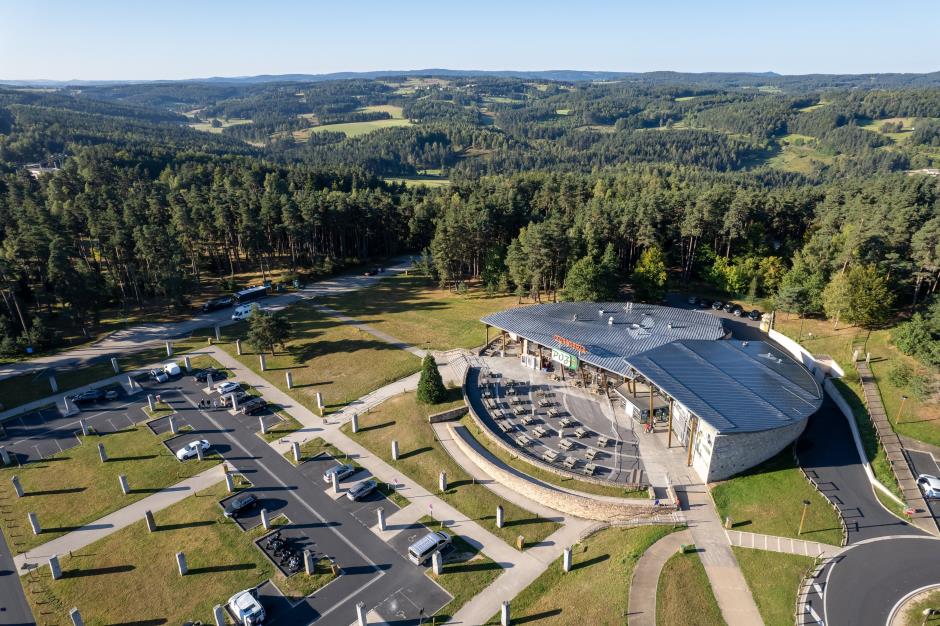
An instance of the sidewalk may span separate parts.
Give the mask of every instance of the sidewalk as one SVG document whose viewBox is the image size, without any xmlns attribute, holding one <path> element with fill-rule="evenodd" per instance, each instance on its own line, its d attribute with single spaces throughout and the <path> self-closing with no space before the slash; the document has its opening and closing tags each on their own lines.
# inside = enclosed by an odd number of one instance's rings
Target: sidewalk
<svg viewBox="0 0 940 626">
<path fill-rule="evenodd" d="M 730 530 L 725 530 L 731 545 L 737 547 L 748 548 L 813 557 L 832 557 L 842 552 L 844 548 L 827 544 L 785 537 Z"/>
<path fill-rule="evenodd" d="M 676 554 L 680 546 L 692 542 L 692 534 L 687 530 L 667 535 L 648 548 L 638 561 L 634 571 L 630 588 L 628 622 L 630 626 L 656 626 L 656 611 L 658 583 L 662 569 L 669 558 Z"/>
<path fill-rule="evenodd" d="M 69 533 L 52 540 L 14 558 L 17 569 L 21 576 L 27 573 L 26 565 L 43 565 L 50 556 L 66 554 L 80 549 L 121 529 L 143 519 L 146 511 L 157 512 L 178 502 L 223 480 L 222 466 L 217 466 L 138 501 Z"/>
</svg>

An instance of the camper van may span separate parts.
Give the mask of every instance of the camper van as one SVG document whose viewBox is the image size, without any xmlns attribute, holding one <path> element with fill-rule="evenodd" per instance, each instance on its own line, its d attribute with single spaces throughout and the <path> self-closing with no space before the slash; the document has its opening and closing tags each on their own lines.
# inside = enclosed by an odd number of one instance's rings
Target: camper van
<svg viewBox="0 0 940 626">
<path fill-rule="evenodd" d="M 252 311 L 260 308 L 257 302 L 237 306 L 232 314 L 231 319 L 235 321 L 240 321 L 248 318 Z"/>
<path fill-rule="evenodd" d="M 265 619 L 265 611 L 258 599 L 253 592 L 253 590 L 249 589 L 240 592 L 231 597 L 228 602 L 228 606 L 229 610 L 236 620 L 236 623 L 243 626 L 256 626 L 262 624 Z"/>
<path fill-rule="evenodd" d="M 174 362 L 164 364 L 163 370 L 168 377 L 175 377 L 181 375 L 181 369 L 178 363 Z"/>
<path fill-rule="evenodd" d="M 430 532 L 416 541 L 408 548 L 408 555 L 410 560 L 417 565 L 421 566 L 429 560 L 436 553 L 442 551 L 451 545 L 451 537 L 447 533 L 441 532 Z"/>
</svg>

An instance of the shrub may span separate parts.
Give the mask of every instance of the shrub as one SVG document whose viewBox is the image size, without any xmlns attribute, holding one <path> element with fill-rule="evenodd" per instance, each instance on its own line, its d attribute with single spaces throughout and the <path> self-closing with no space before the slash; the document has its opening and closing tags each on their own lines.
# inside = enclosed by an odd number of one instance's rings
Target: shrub
<svg viewBox="0 0 940 626">
<path fill-rule="evenodd" d="M 430 405 L 437 404 L 444 400 L 446 394 L 446 390 L 435 360 L 429 352 L 423 359 L 421 373 L 417 389 L 417 398 L 419 402 Z"/>
</svg>

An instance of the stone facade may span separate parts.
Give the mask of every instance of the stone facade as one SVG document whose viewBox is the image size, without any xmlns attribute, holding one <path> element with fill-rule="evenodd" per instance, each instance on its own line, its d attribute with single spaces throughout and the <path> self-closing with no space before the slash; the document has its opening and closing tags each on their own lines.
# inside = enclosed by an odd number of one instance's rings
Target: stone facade
<svg viewBox="0 0 940 626">
<path fill-rule="evenodd" d="M 693 466 L 706 483 L 726 479 L 771 458 L 793 442 L 804 430 L 808 422 L 808 418 L 787 426 L 771 430 L 734 434 L 716 434 L 702 421 L 702 427 L 696 436 L 695 450 L 693 454 Z"/>
</svg>

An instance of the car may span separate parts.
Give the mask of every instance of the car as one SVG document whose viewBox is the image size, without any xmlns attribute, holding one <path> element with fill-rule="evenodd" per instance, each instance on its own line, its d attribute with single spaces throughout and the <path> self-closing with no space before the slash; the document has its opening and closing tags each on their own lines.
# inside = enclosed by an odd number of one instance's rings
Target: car
<svg viewBox="0 0 940 626">
<path fill-rule="evenodd" d="M 689 305 L 697 305 L 698 301 L 698 298 L 694 296 L 690 296 L 687 301 Z"/>
<path fill-rule="evenodd" d="M 417 565 L 420 566 L 427 562 L 435 553 L 442 551 L 451 545 L 452 540 L 449 534 L 439 531 L 432 531 L 419 539 L 409 546 L 408 551 L 408 555 L 410 560 Z"/>
<path fill-rule="evenodd" d="M 148 372 L 150 376 L 156 383 L 163 383 L 169 381 L 169 376 L 164 369 L 153 369 Z"/>
<path fill-rule="evenodd" d="M 722 307 L 725 312 L 731 313 L 734 307 L 738 305 L 730 301 L 723 304 L 725 305 Z"/>
<path fill-rule="evenodd" d="M 732 315 L 736 317 L 741 317 L 744 315 L 744 311 L 742 307 L 739 305 L 734 305 L 731 310 Z"/>
<path fill-rule="evenodd" d="M 754 321 L 760 321 L 762 317 L 762 315 L 759 310 L 753 309 L 755 310 L 750 311 L 747 315 L 748 318 Z"/>
<path fill-rule="evenodd" d="M 715 310 L 721 310 L 724 304 L 721 300 L 717 300 L 712 303 L 711 308 Z"/>
<path fill-rule="evenodd" d="M 248 400 L 240 407 L 244 415 L 253 415 L 264 409 L 267 405 L 267 401 L 259 397 L 255 397 Z"/>
<path fill-rule="evenodd" d="M 236 496 L 230 499 L 223 507 L 223 513 L 226 518 L 234 518 L 245 512 L 250 510 L 257 506 L 259 502 L 258 497 L 251 493 L 244 493 Z"/>
<path fill-rule="evenodd" d="M 98 402 L 106 395 L 98 389 L 90 389 L 85 391 L 70 395 L 68 399 L 77 404 Z"/>
<path fill-rule="evenodd" d="M 203 452 L 207 451 L 210 447 L 208 440 L 203 439 L 201 440 L 193 441 L 177 451 L 176 454 L 178 460 L 182 461 L 197 456 L 197 449 L 201 449 Z"/>
<path fill-rule="evenodd" d="M 233 381 L 228 381 L 215 386 L 215 391 L 223 395 L 229 394 L 239 390 L 241 390 L 241 384 Z"/>
<path fill-rule="evenodd" d="M 209 312 L 228 307 L 233 305 L 234 301 L 232 297 L 228 296 L 213 299 L 203 304 L 202 309 L 203 312 Z"/>
<path fill-rule="evenodd" d="M 116 400 L 119 396 L 119 392 L 115 389 L 108 389 L 104 394 L 104 398 L 107 400 Z"/>
<path fill-rule="evenodd" d="M 940 478 L 927 474 L 920 474 L 917 479 L 917 483 L 923 492 L 924 498 L 931 499 L 935 499 L 940 498 Z"/>
<path fill-rule="evenodd" d="M 372 479 L 368 479 L 355 484 L 347 491 L 346 495 L 349 500 L 356 501 L 361 499 L 367 496 L 377 489 L 378 485 L 376 481 Z"/>
<path fill-rule="evenodd" d="M 262 624 L 265 618 L 265 611 L 258 598 L 254 595 L 253 590 L 249 589 L 240 592 L 232 596 L 228 601 L 228 606 L 229 610 L 236 620 L 236 623 L 242 626 L 256 626 Z"/>
<path fill-rule="evenodd" d="M 712 304 L 712 301 L 705 298 L 700 298 L 697 303 L 699 308 L 706 309 L 711 308 Z"/>
<path fill-rule="evenodd" d="M 242 402 L 250 397 L 247 393 L 240 389 L 236 390 L 236 391 L 226 394 L 221 397 L 220 402 L 222 406 L 229 406 L 232 396 L 234 395 L 237 403 L 240 408 Z"/>
<path fill-rule="evenodd" d="M 324 482 L 328 483 L 332 483 L 332 476 L 335 474 L 338 481 L 342 480 L 356 472 L 356 468 L 347 464 L 337 464 L 324 472 L 323 477 Z"/>
<path fill-rule="evenodd" d="M 207 382 L 209 376 L 211 375 L 214 382 L 218 382 L 227 378 L 227 373 L 223 370 L 219 370 L 211 367 L 196 371 L 193 377 L 196 382 Z"/>
</svg>

